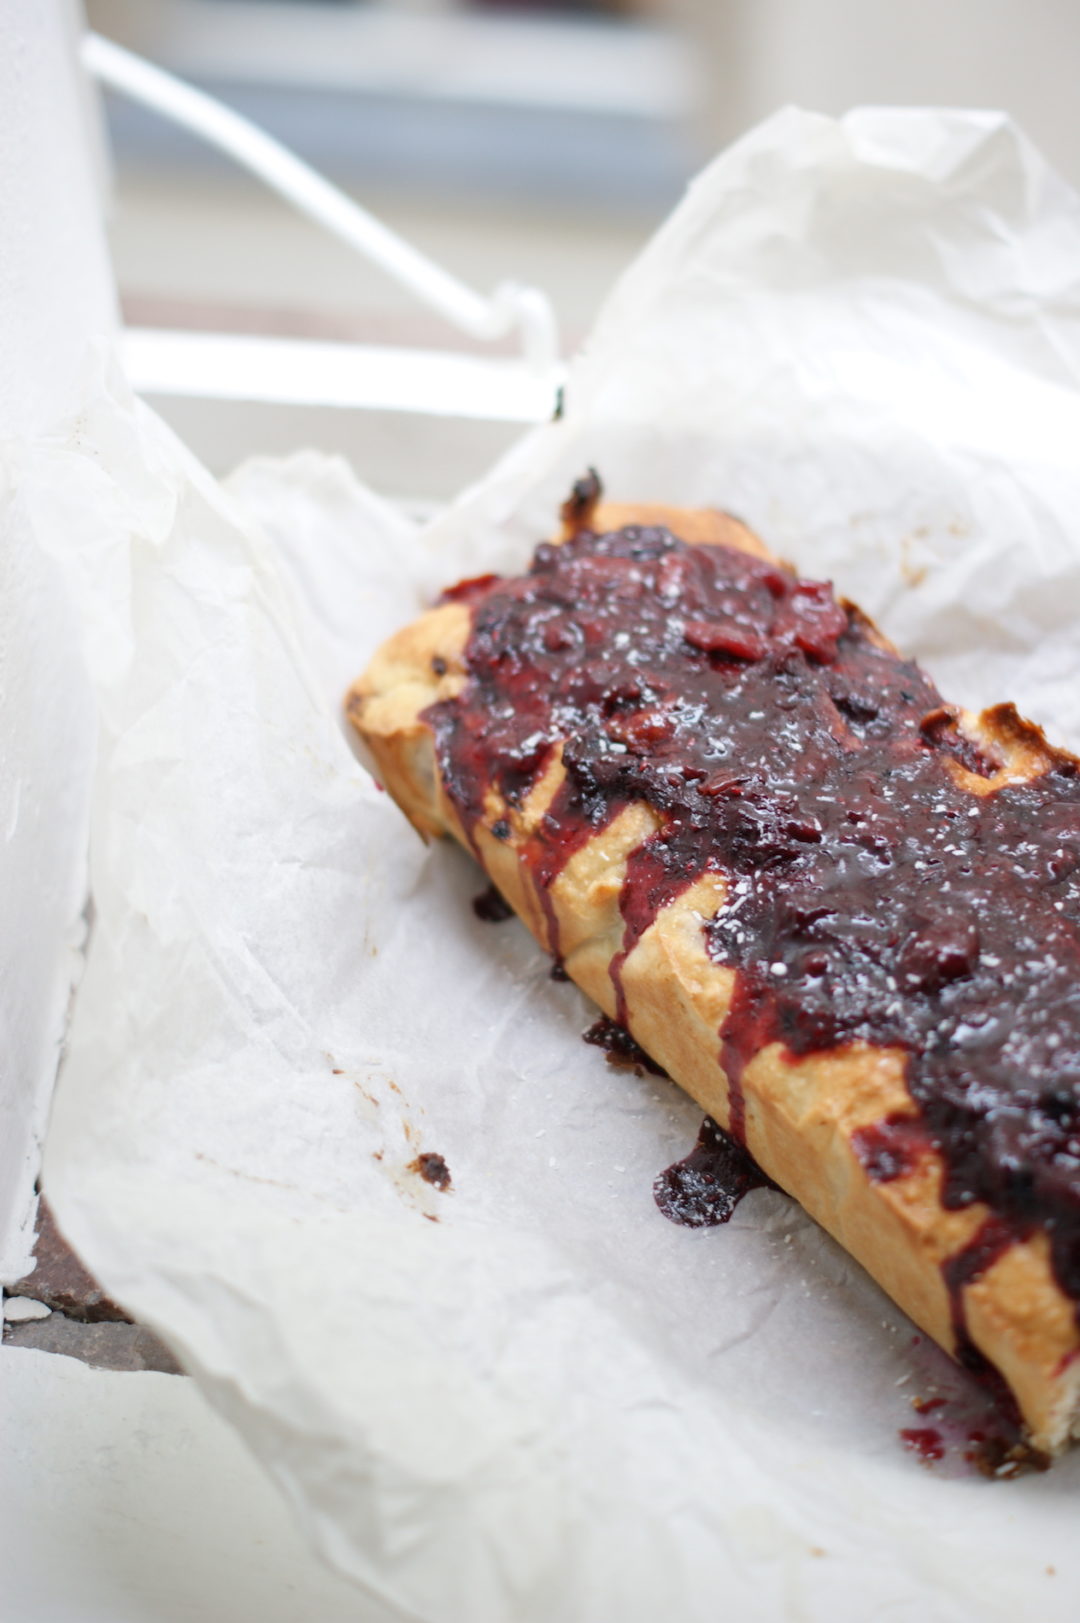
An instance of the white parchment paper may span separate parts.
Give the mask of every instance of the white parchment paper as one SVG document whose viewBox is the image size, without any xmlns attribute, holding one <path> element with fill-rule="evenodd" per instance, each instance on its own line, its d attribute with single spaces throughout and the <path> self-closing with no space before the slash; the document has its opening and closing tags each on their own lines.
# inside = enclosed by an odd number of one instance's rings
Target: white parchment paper
<svg viewBox="0 0 1080 1623">
<path fill-rule="evenodd" d="M 423 535 L 358 487 L 342 464 L 311 455 L 247 465 L 223 493 L 107 373 L 98 377 L 76 429 L 25 454 L 26 510 L 80 585 L 102 723 L 91 867 L 97 920 L 47 1148 L 46 1181 L 64 1227 L 112 1292 L 169 1339 L 209 1398 L 241 1431 L 329 1558 L 358 1581 L 358 1617 L 448 1623 L 771 1620 L 1075 1619 L 1080 1593 L 1076 1457 L 1045 1477 L 999 1484 L 926 1472 L 898 1444 L 913 1392 L 948 1379 L 881 1294 L 782 1195 L 756 1192 L 726 1229 L 692 1233 L 665 1223 L 650 1198 L 653 1174 L 691 1146 L 699 1114 L 671 1085 L 615 1072 L 579 1039 L 591 1013 L 514 924 L 484 925 L 468 907 L 481 882 L 460 852 L 423 848 L 352 756 L 337 721 L 340 694 L 377 642 L 451 577 L 524 561 L 574 477 L 593 462 L 615 498 L 718 504 L 741 514 L 780 552 L 863 602 L 960 702 L 1013 698 L 1060 739 L 1080 745 L 1080 205 L 999 115 L 864 111 L 839 121 L 791 112 L 769 121 L 715 163 L 617 287 L 568 383 L 564 419 L 535 433 Z M 424 1149 L 446 1157 L 454 1188 L 436 1192 L 408 1167 Z"/>
</svg>

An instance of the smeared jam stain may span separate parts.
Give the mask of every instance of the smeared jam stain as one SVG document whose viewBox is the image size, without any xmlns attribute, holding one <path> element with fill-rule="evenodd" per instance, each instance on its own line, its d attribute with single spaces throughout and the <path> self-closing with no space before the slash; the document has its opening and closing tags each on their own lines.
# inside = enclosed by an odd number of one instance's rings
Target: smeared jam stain
<svg viewBox="0 0 1080 1623">
<path fill-rule="evenodd" d="M 513 911 L 496 887 L 492 884 L 472 899 L 472 909 L 478 919 L 491 923 L 503 922 L 513 916 Z"/>
<path fill-rule="evenodd" d="M 933 1417 L 930 1425 L 898 1430 L 901 1443 L 918 1454 L 923 1464 L 944 1463 L 951 1475 L 966 1474 L 972 1470 L 988 1478 L 1009 1479 L 1034 1471 L 1045 1471 L 1051 1464 L 1048 1457 L 1025 1442 L 1015 1403 L 1000 1377 L 996 1386 L 968 1382 L 959 1369 L 949 1382 L 949 1394 L 911 1400 L 911 1408 L 922 1418 Z"/>
<path fill-rule="evenodd" d="M 1022 1469 L 1047 1469 L 1049 1459 L 1023 1442 L 1023 1420 L 1014 1394 L 1006 1381 L 973 1342 L 967 1329 L 963 1301 L 964 1287 L 981 1277 L 1008 1249 L 1015 1235 L 1011 1225 L 992 1213 L 967 1245 L 943 1262 L 942 1271 L 949 1295 L 955 1344 L 954 1357 L 984 1394 L 993 1417 L 992 1429 L 980 1428 L 978 1436 L 971 1436 L 971 1450 L 967 1457 L 986 1475 L 1017 1474 Z"/>
<path fill-rule="evenodd" d="M 744 1195 L 761 1186 L 776 1189 L 777 1185 L 767 1177 L 747 1150 L 707 1115 L 703 1121 L 696 1143 L 691 1153 L 658 1175 L 653 1184 L 653 1193 L 657 1206 L 666 1218 L 684 1226 L 697 1228 L 727 1223 Z"/>
<path fill-rule="evenodd" d="M 407 1170 L 415 1172 L 427 1182 L 441 1191 L 447 1191 L 451 1186 L 451 1175 L 444 1157 L 436 1152 L 421 1152 L 409 1166 Z"/>
<path fill-rule="evenodd" d="M 982 1225 L 968 1244 L 948 1258 L 942 1265 L 942 1271 L 949 1294 L 953 1319 L 953 1328 L 957 1343 L 956 1357 L 961 1364 L 979 1378 L 992 1383 L 996 1375 L 968 1338 L 964 1320 L 962 1302 L 965 1287 L 981 1277 L 1008 1249 L 1014 1237 L 1011 1226 L 992 1214 Z"/>
<path fill-rule="evenodd" d="M 900 1431 L 900 1436 L 905 1446 L 917 1455 L 922 1463 L 929 1464 L 942 1460 L 946 1452 L 944 1439 L 936 1428 L 905 1428 Z"/>
<path fill-rule="evenodd" d="M 918 1392 L 908 1400 L 916 1416 L 915 1427 L 936 1429 L 944 1446 L 944 1457 L 938 1461 L 923 1460 L 948 1477 L 970 1476 L 973 1472 L 1002 1481 L 1049 1467 L 1049 1458 L 1026 1442 L 1014 1397 L 1002 1379 L 983 1359 L 979 1369 L 957 1362 L 928 1337 L 917 1335 L 911 1339 L 910 1367 L 902 1385 L 914 1375 Z M 903 1443 L 906 1426 L 898 1430 L 898 1440 Z"/>
<path fill-rule="evenodd" d="M 620 900 L 625 935 L 611 967 L 617 993 L 624 958 L 664 906 L 708 872 L 724 876 L 727 901 L 701 928 L 712 960 L 736 971 L 735 996 L 717 1043 L 730 1082 L 732 1134 L 742 1137 L 741 1078 L 747 1062 L 770 1042 L 794 1058 L 860 1041 L 906 1052 L 906 1083 L 925 1136 L 947 1165 L 942 1200 L 952 1209 L 983 1201 L 1014 1238 L 1039 1225 L 1049 1236 L 1054 1273 L 1065 1294 L 1080 1302 L 1080 774 L 1072 757 L 1049 751 L 1038 777 L 976 794 L 998 765 L 963 737 L 929 677 L 882 644 L 863 616 L 823 584 L 723 545 L 686 545 L 662 527 L 635 525 L 604 535 L 581 529 L 562 545 L 540 544 L 524 578 L 472 581 L 449 595 L 471 606 L 464 692 L 427 710 L 444 784 L 468 830 L 483 823 L 488 789 L 519 808 L 561 744 L 565 780 L 521 853 L 547 906 L 548 946 L 561 948 L 549 889 L 573 853 L 633 803 L 648 802 L 661 824 L 631 855 Z M 571 522 L 589 520 L 600 486 L 591 476 L 570 499 Z M 900 1176 L 900 1140 L 877 1148 L 881 1176 Z M 1015 730 L 1024 726 L 1008 707 L 999 716 Z"/>
<path fill-rule="evenodd" d="M 584 1042 L 604 1049 L 610 1063 L 636 1069 L 639 1074 L 646 1072 L 664 1078 L 668 1075 L 639 1045 L 625 1027 L 605 1016 L 600 1016 L 583 1034 Z M 559 978 L 568 979 L 564 970 Z"/>
<path fill-rule="evenodd" d="M 889 1182 L 907 1175 L 913 1170 L 920 1156 L 930 1146 L 926 1131 L 920 1119 L 907 1116 L 895 1116 L 855 1131 L 851 1136 L 852 1149 L 872 1182 Z"/>
</svg>

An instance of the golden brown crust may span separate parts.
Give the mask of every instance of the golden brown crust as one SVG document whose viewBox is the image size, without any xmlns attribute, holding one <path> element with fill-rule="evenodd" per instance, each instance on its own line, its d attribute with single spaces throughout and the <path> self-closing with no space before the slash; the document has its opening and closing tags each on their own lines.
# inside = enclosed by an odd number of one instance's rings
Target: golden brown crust
<svg viewBox="0 0 1080 1623">
<path fill-rule="evenodd" d="M 915 1109 L 904 1081 L 903 1051 L 856 1044 L 793 1061 L 776 1043 L 756 1054 L 743 1075 L 747 1145 L 765 1171 L 856 1257 L 922 1329 L 948 1350 L 955 1351 L 955 1329 L 941 1265 L 972 1240 L 989 1213 L 981 1205 L 948 1211 L 941 1202 L 944 1162 L 927 1148 L 907 1173 L 888 1182 L 872 1182 L 854 1150 L 853 1136 L 860 1129 Z M 660 912 L 623 965 L 622 976 L 632 1035 L 704 1109 L 723 1125 L 730 1123 L 728 1084 L 719 1061 L 718 1033 L 731 999 L 735 974 L 710 960 L 702 926 L 724 903 L 724 880 L 710 873 Z M 1074 1306 L 1056 1284 L 1044 1234 L 1010 1246 L 962 1295 L 969 1338 L 1010 1383 L 1036 1449 L 1056 1454 L 1080 1428 L 1080 1339 Z M 420 718 L 427 705 L 461 691 L 470 618 L 463 604 L 435 608 L 385 643 L 347 699 L 348 716 L 372 755 L 378 775 L 424 836 L 448 832 L 470 844 L 439 783 L 431 731 Z M 550 888 L 565 965 L 572 979 L 610 1015 L 616 1011 L 609 966 L 624 934 L 618 903 L 627 857 L 658 825 L 651 808 L 637 803 L 575 853 Z M 509 807 L 491 790 L 482 825 L 471 831 L 481 862 L 541 945 L 550 946 L 545 911 L 520 853 L 563 778 L 558 754 L 520 808 Z M 1010 704 L 980 714 L 951 710 L 946 718 L 1002 765 L 989 780 L 955 765 L 957 782 L 974 795 L 1029 778 L 1062 757 Z M 720 542 L 767 558 L 772 556 L 744 525 L 722 513 L 602 503 L 566 513 L 567 532 L 587 520 L 594 530 L 616 529 L 630 523 L 662 523 L 687 542 Z M 490 828 L 500 818 L 510 827 L 509 839 L 496 839 Z"/>
</svg>

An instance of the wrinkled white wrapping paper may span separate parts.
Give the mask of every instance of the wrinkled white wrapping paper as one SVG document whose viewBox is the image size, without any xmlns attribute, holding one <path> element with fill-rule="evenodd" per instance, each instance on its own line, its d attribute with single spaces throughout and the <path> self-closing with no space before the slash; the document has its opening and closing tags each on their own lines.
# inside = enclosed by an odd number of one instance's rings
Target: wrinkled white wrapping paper
<svg viewBox="0 0 1080 1623">
<path fill-rule="evenodd" d="M 898 1444 L 913 1393 L 939 1377 L 885 1298 L 782 1195 L 756 1192 L 726 1229 L 692 1233 L 664 1222 L 650 1198 L 653 1174 L 691 1146 L 700 1114 L 670 1085 L 614 1072 L 579 1037 L 591 1014 L 573 987 L 557 985 L 519 925 L 477 922 L 468 904 L 482 884 L 460 852 L 423 847 L 352 757 L 338 724 L 338 699 L 375 644 L 449 578 L 524 561 L 575 475 L 595 463 L 613 497 L 725 505 L 805 570 L 836 579 L 962 702 L 1012 697 L 1063 741 L 1080 742 L 1080 205 L 999 115 L 864 111 L 837 121 L 790 111 L 764 124 L 714 164 L 615 290 L 568 384 L 564 420 L 537 431 L 423 536 L 357 486 L 342 464 L 310 455 L 246 466 L 224 494 L 117 385 L 100 380 L 73 435 L 28 452 L 24 488 L 38 531 L 80 577 L 102 732 L 91 860 L 97 918 L 46 1152 L 46 1182 L 66 1230 L 115 1295 L 161 1332 L 283 1488 L 318 1546 L 362 1587 L 357 1616 L 445 1623 L 775 1620 L 1075 1619 L 1080 1596 L 1079 1458 L 1011 1485 L 925 1472 Z M 420 1149 L 446 1156 L 454 1190 L 440 1194 L 407 1169 Z"/>
</svg>

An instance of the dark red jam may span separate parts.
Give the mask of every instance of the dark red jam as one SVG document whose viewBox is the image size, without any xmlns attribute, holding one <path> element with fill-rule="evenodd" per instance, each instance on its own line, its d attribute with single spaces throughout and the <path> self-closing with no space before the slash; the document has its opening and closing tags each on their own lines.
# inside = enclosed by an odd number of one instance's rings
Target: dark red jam
<svg viewBox="0 0 1080 1623">
<path fill-rule="evenodd" d="M 583 1034 L 583 1039 L 586 1043 L 604 1049 L 610 1064 L 636 1069 L 639 1073 L 646 1072 L 663 1077 L 667 1074 L 640 1046 L 625 1027 L 605 1016 L 600 1016 Z M 563 970 L 563 978 L 569 979 Z"/>
<path fill-rule="evenodd" d="M 1025 1441 L 1023 1424 L 1013 1395 L 1001 1376 L 983 1361 L 972 1380 L 970 1365 L 950 1366 L 935 1348 L 916 1336 L 914 1362 L 919 1379 L 931 1388 L 931 1395 L 912 1397 L 911 1407 L 919 1418 L 912 1425 L 937 1432 L 944 1450 L 943 1458 L 950 1475 L 964 1474 L 964 1467 L 973 1467 L 981 1474 L 994 1478 L 1012 1477 L 1031 1470 L 1046 1470 L 1050 1460 Z"/>
<path fill-rule="evenodd" d="M 906 1081 L 923 1136 L 946 1160 L 945 1203 L 954 1208 L 983 1200 L 1009 1235 L 1045 1227 L 1061 1288 L 1080 1302 L 1080 776 L 1071 757 L 1051 754 L 1034 780 L 976 795 L 953 774 L 990 778 L 998 766 L 961 735 L 935 687 L 918 667 L 881 646 L 864 618 L 823 584 L 725 546 L 686 545 L 661 527 L 632 526 L 606 535 L 582 530 L 561 546 L 541 544 L 524 578 L 469 583 L 468 684 L 460 696 L 429 708 L 443 780 L 467 828 L 479 824 L 490 784 L 514 807 L 521 804 L 562 742 L 566 779 L 524 854 L 543 896 L 574 851 L 632 802 L 647 801 L 662 824 L 631 856 L 621 898 L 625 937 L 611 967 L 617 990 L 622 962 L 662 907 L 709 870 L 726 876 L 728 901 L 702 928 L 714 961 L 737 969 L 735 1000 L 717 1042 L 732 1088 L 732 1134 L 742 1136 L 741 1077 L 748 1060 L 772 1041 L 798 1057 L 859 1040 L 906 1051 Z M 914 1141 L 886 1126 L 860 1150 L 877 1178 L 901 1175 Z M 956 1266 L 966 1280 L 994 1254 L 992 1247 Z M 551 909 L 549 947 L 560 953 Z"/>
<path fill-rule="evenodd" d="M 921 1415 L 932 1413 L 944 1407 L 946 1403 L 946 1399 L 940 1395 L 929 1399 L 916 1398 L 912 1400 L 912 1408 Z"/>
<path fill-rule="evenodd" d="M 475 896 L 472 901 L 473 911 L 477 918 L 485 922 L 494 923 L 504 922 L 513 916 L 513 910 L 495 886 L 491 884 L 482 892 Z"/>
<path fill-rule="evenodd" d="M 917 1455 L 921 1463 L 929 1465 L 941 1461 L 945 1455 L 945 1442 L 940 1432 L 935 1428 L 908 1428 L 900 1430 L 900 1436 L 907 1448 Z"/>
<path fill-rule="evenodd" d="M 693 1228 L 719 1225 L 729 1220 L 742 1198 L 756 1188 L 776 1188 L 744 1146 L 707 1116 L 703 1122 L 694 1148 L 685 1158 L 669 1167 L 654 1180 L 653 1191 L 657 1206 L 671 1221 Z"/>
</svg>

